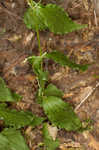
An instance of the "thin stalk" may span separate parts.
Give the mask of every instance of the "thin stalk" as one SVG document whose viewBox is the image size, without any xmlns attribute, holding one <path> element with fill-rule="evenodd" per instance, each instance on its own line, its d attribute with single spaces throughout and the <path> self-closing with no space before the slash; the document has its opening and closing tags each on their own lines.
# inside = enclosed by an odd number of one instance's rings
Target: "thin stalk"
<svg viewBox="0 0 99 150">
<path fill-rule="evenodd" d="M 36 30 L 38 43 L 39 48 L 40 56 L 42 55 L 42 51 L 40 41 L 39 31 L 36 25 Z M 36 2 L 31 0 L 27 0 L 28 5 L 33 9 L 34 7 L 38 5 L 38 3 L 36 3 Z M 40 2 L 39 1 L 39 3 L 40 3 Z"/>
<path fill-rule="evenodd" d="M 36 26 L 37 42 L 38 41 L 39 55 L 42 56 L 47 54 L 45 52 L 44 55 L 41 47 L 40 37 L 38 27 Z M 43 97 L 43 93 L 44 87 L 42 84 L 43 83 L 40 83 L 38 76 L 37 79 L 39 87 L 39 97 Z M 27 0 L 29 6 L 33 9 L 35 9 L 33 8 L 38 6 L 38 5 L 41 1 L 39 3 L 35 3 L 37 2 L 31 0 Z M 40 67 L 41 71 L 43 71 L 43 65 L 42 67 L 43 62 L 41 62 Z M 32 65 L 32 67 L 33 67 L 33 66 Z"/>
<path fill-rule="evenodd" d="M 39 31 L 37 27 L 36 26 L 36 30 L 37 36 L 38 44 L 40 56 L 42 56 L 43 52 L 41 46 L 40 40 Z M 42 89 L 38 92 L 41 92 L 39 93 L 40 95 L 39 96 L 43 97 L 43 93 L 42 84 L 40 84 L 39 78 L 38 81 L 39 89 Z M 42 63 L 44 62 L 41 62 L 41 69 L 43 72 L 43 68 Z"/>
<path fill-rule="evenodd" d="M 37 3 L 36 2 L 31 0 L 27 0 L 28 5 L 33 9 L 33 8 Z"/>
<path fill-rule="evenodd" d="M 38 29 L 36 29 L 37 36 L 38 44 L 39 48 L 40 56 L 42 55 L 42 50 L 40 42 L 40 38 Z"/>
</svg>

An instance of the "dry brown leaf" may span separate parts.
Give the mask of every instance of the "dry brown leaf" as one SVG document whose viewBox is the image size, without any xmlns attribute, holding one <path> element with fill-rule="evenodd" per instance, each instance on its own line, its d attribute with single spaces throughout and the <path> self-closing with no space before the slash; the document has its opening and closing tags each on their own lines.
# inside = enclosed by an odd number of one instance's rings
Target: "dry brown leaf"
<svg viewBox="0 0 99 150">
<path fill-rule="evenodd" d="M 29 135 L 32 129 L 32 127 L 30 126 L 26 129 L 25 134 L 28 135 Z"/>
<path fill-rule="evenodd" d="M 32 32 L 28 33 L 30 34 L 26 34 L 23 40 L 23 45 L 26 46 L 27 46 L 32 39 L 33 39 L 34 35 L 34 33 Z"/>
<path fill-rule="evenodd" d="M 25 74 L 25 79 L 31 82 L 35 82 L 33 81 L 37 78 L 36 77 L 35 75 L 27 74 L 26 76 Z"/>
<path fill-rule="evenodd" d="M 56 127 L 54 127 L 48 124 L 48 131 L 53 140 L 56 140 L 57 132 L 58 132 L 58 128 Z"/>
<path fill-rule="evenodd" d="M 65 94 L 64 93 L 63 98 L 68 98 L 74 95 L 72 92 L 70 93 Z"/>
<path fill-rule="evenodd" d="M 89 7 L 88 5 L 88 1 L 87 0 L 83 0 L 83 3 L 86 10 L 88 11 Z"/>
<path fill-rule="evenodd" d="M 99 142 L 95 140 L 95 139 L 90 133 L 89 137 L 90 135 L 90 140 L 88 145 L 91 147 L 92 147 L 96 150 L 99 150 Z"/>
<path fill-rule="evenodd" d="M 15 35 L 17 34 L 13 35 L 13 36 L 8 38 L 9 41 L 11 42 L 15 42 L 21 39 L 22 37 L 22 35 Z"/>
<path fill-rule="evenodd" d="M 92 92 L 93 89 L 92 86 L 87 86 L 89 87 L 81 88 L 81 92 L 80 90 L 79 96 L 78 94 L 76 98 L 75 96 L 75 101 L 79 103 L 80 102 L 86 98 L 90 92 Z"/>
<path fill-rule="evenodd" d="M 68 141 L 66 142 L 68 143 L 61 144 L 60 147 L 61 150 L 83 150 L 82 145 L 81 147 L 80 143 L 72 141 L 72 140 Z"/>
<path fill-rule="evenodd" d="M 84 132 L 83 134 L 86 139 L 88 139 L 89 143 L 87 144 L 95 150 L 99 150 L 99 142 L 97 141 L 96 140 L 89 132 Z"/>
</svg>

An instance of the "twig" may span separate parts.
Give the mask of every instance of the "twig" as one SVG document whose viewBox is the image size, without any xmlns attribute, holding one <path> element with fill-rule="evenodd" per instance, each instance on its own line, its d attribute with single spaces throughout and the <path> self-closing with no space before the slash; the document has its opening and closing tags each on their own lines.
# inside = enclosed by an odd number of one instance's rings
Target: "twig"
<svg viewBox="0 0 99 150">
<path fill-rule="evenodd" d="M 94 9 L 94 15 L 95 21 L 95 25 L 98 26 L 97 17 L 96 15 L 96 11 Z"/>
<path fill-rule="evenodd" d="M 87 95 L 80 103 L 80 104 L 77 105 L 75 109 L 75 112 L 79 109 L 84 102 L 88 99 L 91 94 L 92 96 L 92 94 L 96 89 L 99 85 L 99 81 L 96 85 Z"/>
<path fill-rule="evenodd" d="M 94 0 L 94 15 L 95 21 L 95 25 L 98 26 L 97 17 L 95 7 L 97 5 L 96 0 Z"/>
</svg>

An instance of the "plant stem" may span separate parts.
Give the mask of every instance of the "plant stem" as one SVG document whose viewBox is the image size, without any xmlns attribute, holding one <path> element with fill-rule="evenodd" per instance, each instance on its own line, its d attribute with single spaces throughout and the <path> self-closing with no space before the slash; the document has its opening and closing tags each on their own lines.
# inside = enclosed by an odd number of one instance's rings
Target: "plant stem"
<svg viewBox="0 0 99 150">
<path fill-rule="evenodd" d="M 31 0 L 27 0 L 28 5 L 33 9 L 33 8 L 36 4 L 37 3 Z"/>
<path fill-rule="evenodd" d="M 42 51 L 40 40 L 39 32 L 37 27 L 36 26 L 36 30 L 37 36 L 38 44 L 40 56 L 41 56 L 43 52 Z M 40 89 L 42 89 L 42 85 L 41 85 L 39 80 L 38 79 L 38 84 Z M 38 96 L 43 96 L 43 92 L 41 90 L 39 94 L 41 94 Z M 43 70 L 42 63 L 41 61 L 41 70 Z"/>
<path fill-rule="evenodd" d="M 39 31 L 36 25 L 36 30 L 38 43 L 39 48 L 40 56 L 42 55 L 42 51 L 40 41 Z M 36 2 L 31 0 L 27 0 L 28 6 L 29 4 L 32 9 L 34 8 L 34 7 L 37 3 Z M 40 3 L 40 2 L 39 1 L 39 3 Z"/>
<path fill-rule="evenodd" d="M 42 55 L 42 50 L 40 42 L 40 38 L 38 29 L 36 29 L 37 36 L 38 44 L 39 48 L 40 56 Z"/>
</svg>

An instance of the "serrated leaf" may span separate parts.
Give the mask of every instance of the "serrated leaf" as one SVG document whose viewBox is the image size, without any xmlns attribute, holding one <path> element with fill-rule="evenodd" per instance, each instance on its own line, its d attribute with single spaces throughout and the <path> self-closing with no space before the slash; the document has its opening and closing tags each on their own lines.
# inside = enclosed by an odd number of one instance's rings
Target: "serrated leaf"
<svg viewBox="0 0 99 150">
<path fill-rule="evenodd" d="M 40 14 L 40 6 L 36 7 L 38 6 L 34 7 L 32 10 L 32 8 L 28 8 L 24 15 L 24 23 L 26 24 L 27 28 L 32 29 L 34 29 L 36 32 L 37 28 L 39 30 L 43 30 L 47 28 L 45 24 L 44 23 L 42 16 Z"/>
<path fill-rule="evenodd" d="M 42 101 L 41 103 L 42 99 L 42 95 L 45 85 L 46 81 L 48 81 L 48 72 L 46 72 L 42 71 L 41 65 L 42 61 L 46 56 L 46 53 L 42 54 L 44 55 L 38 56 L 32 56 L 27 58 L 27 59 L 32 66 L 33 68 L 34 73 L 36 74 L 38 79 L 40 88 L 37 94 L 38 103 L 40 103 L 41 105 Z"/>
<path fill-rule="evenodd" d="M 39 80 L 42 81 L 47 81 L 48 79 L 48 72 L 44 72 L 41 70 L 39 70 L 38 73 L 39 73 L 38 76 Z"/>
<path fill-rule="evenodd" d="M 70 19 L 68 15 L 61 7 L 54 4 L 49 4 L 45 6 L 38 3 L 35 3 L 35 6 L 31 8 L 27 9 L 27 10 L 24 15 L 24 23 L 26 24 L 27 28 L 32 29 L 34 29 L 36 32 L 37 28 L 39 30 L 46 30 L 44 29 L 49 28 L 50 31 L 55 33 L 58 34 L 63 34 L 74 31 L 80 29 L 81 29 L 87 26 L 88 25 L 81 25 L 74 22 Z"/>
<path fill-rule="evenodd" d="M 27 146 L 23 137 L 20 132 L 21 131 L 19 131 L 12 129 L 6 129 L 0 133 L 0 150 L 29 150 L 28 146 Z"/>
<path fill-rule="evenodd" d="M 63 96 L 63 92 L 54 85 L 53 84 L 49 84 L 45 90 L 44 93 L 45 96 L 51 96 L 62 97 Z"/>
<path fill-rule="evenodd" d="M 32 123 L 30 124 L 32 127 L 33 128 L 41 124 L 45 119 L 44 117 L 38 117 L 34 115 L 34 118 Z"/>
<path fill-rule="evenodd" d="M 41 68 L 41 64 L 42 60 L 46 57 L 46 53 L 42 53 L 44 54 L 40 56 L 31 56 L 26 59 L 26 61 L 28 61 L 32 66 L 35 74 L 38 75 L 40 74 Z"/>
<path fill-rule="evenodd" d="M 41 90 L 40 88 L 40 93 L 43 93 L 41 91 L 43 90 L 45 83 L 48 79 L 48 72 L 46 72 L 42 71 L 41 67 L 41 63 L 44 58 L 46 55 L 46 53 L 45 53 L 41 56 L 32 56 L 28 58 L 27 59 L 32 66 L 33 68 L 34 73 L 37 75 L 39 82 L 40 86 Z"/>
<path fill-rule="evenodd" d="M 39 70 L 41 70 L 41 66 L 42 58 L 41 56 L 30 56 L 32 57 L 28 57 L 27 59 L 32 66 L 33 68 L 34 73 L 37 75 L 39 74 Z"/>
<path fill-rule="evenodd" d="M 9 142 L 8 139 L 1 134 L 0 135 L 0 150 L 9 150 L 10 148 Z"/>
<path fill-rule="evenodd" d="M 0 101 L 2 102 L 6 102 L 17 101 L 21 99 L 22 97 L 15 93 L 11 92 L 12 91 L 8 88 L 7 87 L 3 79 L 0 77 Z"/>
<path fill-rule="evenodd" d="M 56 138 L 56 140 L 53 140 L 49 133 L 47 124 L 45 123 L 43 126 L 43 134 L 44 142 L 46 149 L 47 150 L 57 150 L 55 149 L 59 146 L 59 142 Z"/>
<path fill-rule="evenodd" d="M 37 117 L 31 113 L 32 112 L 26 111 L 27 112 L 21 111 L 19 112 L 14 109 L 11 110 L 11 109 L 6 108 L 6 106 L 0 105 L 0 120 L 3 120 L 6 126 L 17 128 L 17 129 L 25 126 L 30 125 L 34 127 L 35 125 L 35 123 L 36 125 L 39 120 L 41 122 L 45 119 Z M 34 122 L 35 121 L 37 122 Z"/>
<path fill-rule="evenodd" d="M 45 113 L 48 117 L 49 119 L 52 123 L 60 128 L 63 128 L 67 130 L 68 131 L 75 131 L 80 129 L 81 127 L 81 123 L 79 119 L 75 113 L 74 112 L 72 107 L 67 103 L 63 101 L 59 98 L 54 96 L 48 96 L 50 97 L 45 97 L 43 101 L 43 106 Z"/>
<path fill-rule="evenodd" d="M 81 29 L 87 26 L 85 25 L 81 25 L 76 23 L 71 20 L 66 12 L 60 7 L 54 4 L 49 4 L 44 7 L 40 7 L 40 11 L 39 11 L 41 16 L 42 16 L 44 23 L 49 29 L 50 31 L 55 33 L 58 34 L 63 34 L 71 32 L 76 30 Z"/>
<path fill-rule="evenodd" d="M 58 51 L 53 51 L 49 53 L 45 56 L 48 58 L 53 60 L 57 63 L 58 63 L 63 66 L 67 66 L 72 68 L 73 69 L 78 69 L 82 71 L 83 71 L 87 70 L 89 65 L 88 64 L 84 65 L 77 64 L 70 60 L 67 56 L 62 53 Z"/>
</svg>

